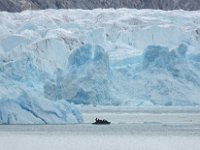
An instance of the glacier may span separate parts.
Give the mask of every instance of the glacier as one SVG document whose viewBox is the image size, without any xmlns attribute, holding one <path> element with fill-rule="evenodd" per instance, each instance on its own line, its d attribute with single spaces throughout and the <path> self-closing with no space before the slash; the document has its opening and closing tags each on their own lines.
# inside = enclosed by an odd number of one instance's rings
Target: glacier
<svg viewBox="0 0 200 150">
<path fill-rule="evenodd" d="M 24 11 L 20 13 L 16 13 L 0 12 L 0 29 L 1 33 L 0 38 L 0 123 L 41 123 L 45 124 L 62 123 L 75 123 L 84 121 L 81 114 L 76 107 L 77 105 L 112 105 L 116 106 L 120 105 L 141 106 L 199 106 L 200 88 L 200 15 L 199 11 L 191 11 L 191 12 L 180 10 L 171 11 L 151 10 L 119 9 L 70 10 L 50 10 L 30 11 Z"/>
</svg>

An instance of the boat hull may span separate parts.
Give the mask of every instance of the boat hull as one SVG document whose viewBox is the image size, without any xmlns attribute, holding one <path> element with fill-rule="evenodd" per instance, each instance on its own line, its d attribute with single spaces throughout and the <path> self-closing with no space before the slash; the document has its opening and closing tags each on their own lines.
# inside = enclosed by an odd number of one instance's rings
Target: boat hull
<svg viewBox="0 0 200 150">
<path fill-rule="evenodd" d="M 98 125 L 107 125 L 111 124 L 111 122 L 107 122 L 103 123 L 102 123 L 95 122 L 91 124 Z"/>
</svg>

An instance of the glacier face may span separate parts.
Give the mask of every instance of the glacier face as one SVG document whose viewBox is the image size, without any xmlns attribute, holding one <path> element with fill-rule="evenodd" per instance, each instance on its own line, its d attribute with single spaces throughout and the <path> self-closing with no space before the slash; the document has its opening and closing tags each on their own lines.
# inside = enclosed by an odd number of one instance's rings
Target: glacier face
<svg viewBox="0 0 200 150">
<path fill-rule="evenodd" d="M 32 122 L 39 123 L 51 123 L 82 122 L 81 116 L 71 103 L 77 104 L 94 105 L 126 105 L 147 106 L 151 105 L 172 106 L 178 106 L 199 105 L 200 87 L 200 55 L 199 51 L 200 45 L 200 15 L 199 11 L 190 12 L 184 11 L 135 10 L 123 9 L 113 10 L 115 9 L 97 10 L 56 10 L 34 11 L 25 11 L 21 13 L 14 13 L 0 12 L 0 82 L 0 119 L 2 123 Z"/>
<path fill-rule="evenodd" d="M 39 91 L 42 90 L 37 88 L 37 89 L 32 87 L 32 85 L 23 83 L 18 81 L 11 81 L 10 79 L 6 79 L 1 77 L 0 82 L 1 80 L 0 91 L 0 124 L 57 124 L 74 123 L 78 123 L 83 121 L 81 113 L 75 107 L 70 104 L 65 100 L 56 101 L 52 101 L 44 97 L 42 92 Z"/>
<path fill-rule="evenodd" d="M 187 48 L 185 45 L 181 45 L 175 49 L 170 50 L 168 47 L 158 46 L 149 46 L 146 48 L 141 61 L 141 65 L 139 65 L 134 69 L 130 68 L 130 71 L 127 72 L 127 68 L 123 66 L 119 69 L 121 73 L 119 76 L 125 75 L 126 77 L 122 80 L 129 79 L 130 84 L 127 88 L 129 89 L 128 92 L 129 95 L 134 94 L 132 95 L 136 100 L 135 101 L 137 105 L 149 105 L 149 104 L 153 105 L 176 106 L 199 105 L 198 96 L 199 98 L 199 80 L 200 82 L 199 73 L 199 69 L 194 68 L 194 64 L 198 65 L 198 62 L 188 59 L 186 55 Z M 128 103 L 132 103 L 131 99 Z"/>
<path fill-rule="evenodd" d="M 109 99 L 109 82 L 108 84 L 109 76 L 109 61 L 108 56 L 103 48 L 99 46 L 96 46 L 92 47 L 92 45 L 88 44 L 85 45 L 80 47 L 72 52 L 68 59 L 68 69 L 65 74 L 64 77 L 62 87 L 62 94 L 64 98 L 77 104 L 102 104 L 107 105 L 105 104 L 110 104 Z"/>
</svg>

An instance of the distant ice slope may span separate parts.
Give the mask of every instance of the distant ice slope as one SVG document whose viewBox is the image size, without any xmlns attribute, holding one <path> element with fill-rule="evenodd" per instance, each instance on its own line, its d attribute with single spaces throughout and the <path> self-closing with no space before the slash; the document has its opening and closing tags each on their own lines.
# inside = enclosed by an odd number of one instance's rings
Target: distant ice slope
<svg viewBox="0 0 200 150">
<path fill-rule="evenodd" d="M 25 11 L 21 13 L 12 13 L 0 12 L 0 71 L 0 118 L 1 122 L 41 122 L 46 123 L 61 122 L 71 122 L 70 117 L 75 118 L 71 120 L 81 121 L 81 116 L 72 107 L 68 102 L 72 102 L 76 104 L 109 105 L 147 105 L 178 106 L 199 105 L 200 89 L 200 54 L 199 50 L 200 46 L 200 12 L 173 11 L 137 10 L 122 9 L 116 10 L 110 9 L 104 10 L 99 9 L 95 10 L 56 10 L 34 11 Z"/>
</svg>

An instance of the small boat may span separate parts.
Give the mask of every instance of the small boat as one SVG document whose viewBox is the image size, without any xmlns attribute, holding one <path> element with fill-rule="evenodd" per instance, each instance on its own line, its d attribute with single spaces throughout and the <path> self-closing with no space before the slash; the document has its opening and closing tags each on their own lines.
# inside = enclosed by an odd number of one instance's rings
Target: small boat
<svg viewBox="0 0 200 150">
<path fill-rule="evenodd" d="M 104 119 L 102 120 L 96 118 L 94 123 L 91 124 L 98 125 L 107 125 L 112 123 Z"/>
</svg>

